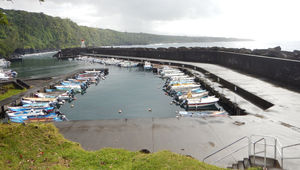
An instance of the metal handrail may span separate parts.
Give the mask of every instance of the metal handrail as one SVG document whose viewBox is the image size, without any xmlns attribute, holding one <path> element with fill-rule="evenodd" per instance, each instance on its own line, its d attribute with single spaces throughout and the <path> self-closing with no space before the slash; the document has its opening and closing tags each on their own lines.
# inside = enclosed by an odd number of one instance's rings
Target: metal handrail
<svg viewBox="0 0 300 170">
<path fill-rule="evenodd" d="M 279 161 L 280 159 L 282 169 L 284 167 L 283 165 L 283 161 L 286 159 L 300 159 L 300 157 L 284 157 L 284 150 L 287 148 L 295 147 L 296 146 L 300 146 L 300 143 L 284 146 L 279 142 L 278 138 L 270 136 L 258 135 L 251 135 L 250 137 L 246 136 L 243 137 L 220 149 L 209 155 L 204 158 L 203 157 L 203 162 L 210 157 L 216 154 L 233 145 L 243 140 L 244 139 L 248 139 L 248 153 L 249 157 L 251 153 L 252 152 L 251 147 L 253 143 L 253 148 L 254 164 L 255 166 L 255 160 L 256 154 L 264 153 L 264 170 L 266 167 L 266 162 L 267 152 L 266 147 L 269 146 L 274 147 L 274 159 Z M 244 147 L 239 148 L 214 162 L 217 162 L 245 148 L 247 145 L 243 146 Z M 264 145 L 264 150 L 262 151 L 256 152 L 256 146 L 258 145 Z M 270 138 L 274 140 L 274 144 L 267 144 L 266 139 L 266 138 Z M 253 137 L 256 137 L 263 137 L 258 140 L 254 142 L 252 142 Z M 264 143 L 262 144 L 258 143 L 262 141 L 264 141 Z M 278 152 L 278 156 L 277 154 Z"/>
<path fill-rule="evenodd" d="M 281 148 L 281 165 L 283 169 L 283 160 L 286 159 L 300 159 L 300 158 L 294 157 L 295 158 L 291 157 L 284 158 L 284 157 L 283 153 L 284 149 L 293 147 L 298 146 L 300 146 L 300 143 L 295 144 L 289 145 L 282 147 Z"/>
<path fill-rule="evenodd" d="M 244 139 L 248 139 L 248 144 L 250 139 L 248 136 L 245 136 L 228 145 L 220 149 L 209 155 L 202 159 L 204 160 L 201 161 L 205 162 L 205 160 L 214 155 L 227 148 L 233 145 L 234 144 L 239 142 Z"/>
<path fill-rule="evenodd" d="M 255 162 L 255 158 L 257 153 L 255 152 L 256 144 L 261 141 L 264 141 L 264 152 L 263 150 L 264 154 L 264 170 L 266 167 L 266 139 L 264 138 L 262 138 L 253 143 L 254 156 L 254 160 L 253 164 L 256 165 Z M 260 152 L 258 153 L 263 153 L 261 152 Z"/>
<path fill-rule="evenodd" d="M 218 162 L 231 155 L 249 146 L 248 145 L 248 144 L 230 153 L 219 159 L 215 161 L 214 162 L 214 163 Z"/>
<path fill-rule="evenodd" d="M 266 135 L 251 135 L 250 138 L 250 142 L 253 136 L 254 137 L 260 137 L 269 138 L 274 140 L 274 145 L 267 144 L 269 145 L 266 146 L 274 146 L 274 159 L 277 159 L 277 150 L 281 159 L 282 154 L 281 153 L 281 149 L 283 145 L 281 143 L 278 139 L 277 137 Z"/>
</svg>

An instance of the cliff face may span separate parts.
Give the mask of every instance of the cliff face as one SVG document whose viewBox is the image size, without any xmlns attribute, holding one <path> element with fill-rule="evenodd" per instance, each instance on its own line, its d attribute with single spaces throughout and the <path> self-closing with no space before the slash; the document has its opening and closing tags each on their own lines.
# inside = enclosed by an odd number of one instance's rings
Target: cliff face
<svg viewBox="0 0 300 170">
<path fill-rule="evenodd" d="M 214 48 L 188 48 L 183 47 L 179 48 L 160 48 L 156 49 L 148 48 L 88 48 L 80 49 L 82 48 L 66 49 L 62 50 L 59 55 L 61 58 L 74 57 L 82 53 L 88 53 L 103 54 L 125 56 L 129 56 L 145 58 L 163 59 L 184 61 L 193 62 L 198 62 L 216 64 L 251 74 L 268 79 L 287 87 L 291 87 L 295 89 L 299 90 L 300 84 L 300 61 L 295 60 L 291 60 L 283 58 L 273 57 L 267 57 L 256 55 L 250 54 L 246 54 L 228 51 L 221 50 L 217 50 Z"/>
</svg>

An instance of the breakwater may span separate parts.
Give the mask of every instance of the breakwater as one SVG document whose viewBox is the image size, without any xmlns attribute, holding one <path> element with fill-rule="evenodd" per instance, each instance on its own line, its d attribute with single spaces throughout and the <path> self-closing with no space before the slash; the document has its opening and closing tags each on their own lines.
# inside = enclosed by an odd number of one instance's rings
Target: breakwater
<svg viewBox="0 0 300 170">
<path fill-rule="evenodd" d="M 294 89 L 299 90 L 300 84 L 300 61 L 296 60 L 281 58 L 270 57 L 266 56 L 249 54 L 217 50 L 213 48 L 189 48 L 182 47 L 178 48 L 159 48 L 155 49 L 149 48 L 78 48 L 64 49 L 59 52 L 55 57 L 61 58 L 65 58 L 74 57 L 83 53 L 101 54 L 112 55 L 128 56 L 145 58 L 173 60 L 193 62 L 199 62 L 204 63 L 217 64 L 229 68 L 244 72 L 245 73 L 250 74 L 271 80 L 274 83 L 279 84 L 286 87 L 290 87 Z"/>
</svg>

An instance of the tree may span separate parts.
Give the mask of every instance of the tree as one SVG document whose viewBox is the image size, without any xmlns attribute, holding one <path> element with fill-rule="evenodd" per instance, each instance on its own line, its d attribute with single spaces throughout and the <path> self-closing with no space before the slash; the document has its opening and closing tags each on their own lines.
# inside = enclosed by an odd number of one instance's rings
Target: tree
<svg viewBox="0 0 300 170">
<path fill-rule="evenodd" d="M 0 24 L 4 24 L 4 25 L 8 24 L 8 21 L 6 16 L 5 13 L 4 14 L 1 10 L 0 12 Z"/>
<path fill-rule="evenodd" d="M 7 25 L 8 23 L 7 16 L 6 18 L 5 12 L 4 14 L 1 10 L 0 13 L 0 25 Z M 44 2 L 44 0 L 39 0 L 39 2 Z M 13 2 L 13 0 L 6 0 L 9 1 Z"/>
</svg>

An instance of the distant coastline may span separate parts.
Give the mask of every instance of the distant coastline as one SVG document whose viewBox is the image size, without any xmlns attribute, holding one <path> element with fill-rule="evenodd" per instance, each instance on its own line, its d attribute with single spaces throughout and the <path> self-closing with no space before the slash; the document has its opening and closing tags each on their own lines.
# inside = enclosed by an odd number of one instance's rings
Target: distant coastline
<svg viewBox="0 0 300 170">
<path fill-rule="evenodd" d="M 281 47 L 281 50 L 291 52 L 295 50 L 300 50 L 300 41 L 262 41 L 252 40 L 248 40 L 246 41 L 236 41 L 208 42 L 202 42 L 182 43 L 159 43 L 144 45 L 128 45 L 114 46 L 112 47 L 131 48 L 139 47 L 144 48 L 163 48 L 176 47 L 174 48 L 183 47 L 209 47 L 230 48 L 243 48 L 252 50 L 257 49 L 264 49 L 273 48 L 279 46 Z M 112 46 L 108 46 L 106 47 L 110 47 Z"/>
</svg>

